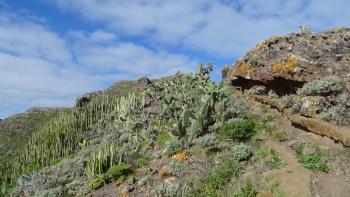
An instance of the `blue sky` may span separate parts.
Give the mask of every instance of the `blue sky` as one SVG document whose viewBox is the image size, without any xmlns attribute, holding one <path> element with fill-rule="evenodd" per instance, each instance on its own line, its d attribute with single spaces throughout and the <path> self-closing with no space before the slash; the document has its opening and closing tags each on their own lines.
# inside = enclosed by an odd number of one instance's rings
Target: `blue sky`
<svg viewBox="0 0 350 197">
<path fill-rule="evenodd" d="M 314 31 L 320 31 L 339 26 L 349 26 L 350 20 L 350 1 L 343 0 L 188 0 L 28 0 L 0 0 L 0 117 L 6 117 L 34 106 L 73 106 L 76 97 L 84 93 L 109 87 L 116 81 L 126 79 L 135 79 L 144 75 L 152 78 L 172 74 L 179 70 L 187 73 L 196 70 L 198 64 L 213 61 L 217 68 L 213 76 L 216 81 L 220 80 L 220 69 L 223 64 L 231 64 L 260 41 L 274 35 L 280 35 L 297 31 L 300 25 L 308 25 Z"/>
</svg>

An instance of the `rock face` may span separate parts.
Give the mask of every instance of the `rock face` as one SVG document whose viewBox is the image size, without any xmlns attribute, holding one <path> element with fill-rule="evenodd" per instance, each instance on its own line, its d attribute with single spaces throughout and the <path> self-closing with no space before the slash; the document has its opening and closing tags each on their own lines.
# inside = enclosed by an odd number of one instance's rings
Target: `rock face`
<svg viewBox="0 0 350 197">
<path fill-rule="evenodd" d="M 76 100 L 76 107 L 81 107 L 85 105 L 91 101 L 91 100 L 99 95 L 100 95 L 104 92 L 100 91 L 96 91 L 98 92 L 87 93 L 83 95 L 78 97 Z"/>
<path fill-rule="evenodd" d="M 138 85 L 140 90 L 144 90 L 145 89 L 151 84 L 152 84 L 151 80 L 148 78 L 144 76 L 144 77 L 139 78 L 137 81 L 137 85 Z"/>
<path fill-rule="evenodd" d="M 336 28 L 329 31 L 317 33 L 311 32 L 303 26 L 298 33 L 292 33 L 285 36 L 273 36 L 268 39 L 261 42 L 253 49 L 247 52 L 244 57 L 240 58 L 230 69 L 224 67 L 222 72 L 225 83 L 236 85 L 245 88 L 249 88 L 255 85 L 264 85 L 269 88 L 274 90 L 279 94 L 294 92 L 296 88 L 300 87 L 306 82 L 314 80 L 322 77 L 334 75 L 344 79 L 350 78 L 350 28 Z"/>
</svg>

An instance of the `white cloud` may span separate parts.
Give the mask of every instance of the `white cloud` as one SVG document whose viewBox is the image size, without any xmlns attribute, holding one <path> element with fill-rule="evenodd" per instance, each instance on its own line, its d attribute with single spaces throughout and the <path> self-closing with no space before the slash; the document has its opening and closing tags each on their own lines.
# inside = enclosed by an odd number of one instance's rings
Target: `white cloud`
<svg viewBox="0 0 350 197">
<path fill-rule="evenodd" d="M 13 14 L 0 14 L 0 118 L 22 111 L 26 108 L 37 106 L 68 106 L 73 105 L 76 97 L 87 92 L 104 88 L 110 84 L 122 79 L 135 79 L 141 75 L 146 75 L 154 77 L 172 73 L 179 69 L 186 71 L 192 70 L 196 62 L 182 55 L 175 55 L 164 52 L 152 51 L 146 48 L 132 43 L 119 41 L 116 34 L 101 29 L 90 33 L 79 31 L 66 32 L 63 37 L 49 29 L 45 28 L 43 24 L 30 20 L 23 19 Z"/>
<path fill-rule="evenodd" d="M 180 46 L 184 49 L 189 49 L 195 52 L 204 52 L 224 57 L 234 57 L 253 47 L 261 40 L 271 35 L 284 34 L 293 31 L 297 31 L 300 25 L 309 25 L 316 30 L 325 30 L 333 26 L 350 24 L 350 12 L 346 11 L 350 4 L 348 0 L 304 0 L 300 1 L 288 0 L 248 0 L 219 0 L 215 1 L 203 0 L 178 0 L 174 1 L 148 0 L 106 0 L 102 1 L 94 0 L 51 0 L 64 9 L 79 13 L 85 19 L 102 23 L 111 31 L 122 32 L 127 35 L 134 35 L 141 36 L 150 43 L 164 44 L 171 47 Z"/>
<path fill-rule="evenodd" d="M 111 41 L 107 44 L 101 45 L 100 43 L 96 43 L 94 38 L 97 32 L 94 32 L 89 35 L 83 36 L 81 35 L 74 46 L 74 51 L 77 57 L 77 62 L 81 65 L 85 65 L 89 67 L 105 73 L 125 73 L 136 77 L 142 75 L 146 75 L 150 77 L 158 77 L 164 75 L 175 73 L 178 69 L 184 72 L 188 72 L 193 71 L 197 64 L 197 62 L 183 55 L 174 54 L 170 54 L 166 52 L 160 51 L 155 52 L 145 47 L 128 42 L 122 42 L 117 40 Z"/>
<path fill-rule="evenodd" d="M 46 29 L 42 26 L 38 24 L 32 22 L 19 20 L 15 17 L 8 16 L 2 15 L 3 20 L 1 20 L 0 27 L 0 51 L 17 54 L 29 56 L 33 56 L 51 61 L 58 61 L 62 62 L 69 61 L 71 57 L 66 48 L 66 43 L 56 34 Z"/>
</svg>

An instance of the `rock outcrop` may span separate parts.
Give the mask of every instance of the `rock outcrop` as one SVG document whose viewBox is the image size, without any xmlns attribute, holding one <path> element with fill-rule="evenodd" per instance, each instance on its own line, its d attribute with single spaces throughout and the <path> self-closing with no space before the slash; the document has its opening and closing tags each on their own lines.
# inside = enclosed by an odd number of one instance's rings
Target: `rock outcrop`
<svg viewBox="0 0 350 197">
<path fill-rule="evenodd" d="M 240 58 L 230 69 L 224 67 L 222 72 L 224 81 L 247 89 L 255 85 L 264 85 L 279 94 L 284 94 L 294 92 L 296 88 L 300 87 L 306 82 L 327 76 L 337 76 L 344 79 L 350 78 L 350 28 L 336 28 L 325 32 L 315 33 L 304 27 L 302 27 L 298 33 L 292 33 L 285 36 L 273 36 L 266 40 L 261 41 L 255 48 L 247 52 L 244 57 Z"/>
</svg>

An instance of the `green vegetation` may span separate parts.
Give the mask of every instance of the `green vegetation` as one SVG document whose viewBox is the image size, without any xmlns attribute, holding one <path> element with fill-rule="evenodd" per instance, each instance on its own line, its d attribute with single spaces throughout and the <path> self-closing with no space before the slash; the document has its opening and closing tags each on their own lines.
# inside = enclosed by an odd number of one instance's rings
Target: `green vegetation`
<svg viewBox="0 0 350 197">
<path fill-rule="evenodd" d="M 150 160 L 151 162 L 152 158 L 148 156 L 142 156 L 136 160 L 136 164 L 139 166 L 147 166 Z"/>
<path fill-rule="evenodd" d="M 173 155 L 180 152 L 183 148 L 184 144 L 184 141 L 180 139 L 173 137 L 175 138 L 173 138 L 169 141 L 167 142 L 165 146 L 164 153 L 168 155 Z"/>
<path fill-rule="evenodd" d="M 335 106 L 332 107 L 321 113 L 320 116 L 322 119 L 330 121 L 334 121 L 336 124 L 346 126 L 350 126 L 350 104 L 349 102 L 350 98 L 350 94 L 348 93 L 346 94 L 341 95 L 339 96 L 341 97 L 337 98 Z"/>
<path fill-rule="evenodd" d="M 240 188 L 234 195 L 234 197 L 255 197 L 257 193 L 257 187 L 250 183 L 247 183 L 244 187 Z"/>
<path fill-rule="evenodd" d="M 278 182 L 274 181 L 269 177 L 264 178 L 256 175 L 252 175 L 254 176 L 249 176 L 239 188 L 240 189 L 236 189 L 233 191 L 228 191 L 227 190 L 228 194 L 232 194 L 229 192 L 233 192 L 235 197 L 248 197 L 263 196 L 282 197 L 286 196 L 285 192 L 280 188 Z"/>
<path fill-rule="evenodd" d="M 336 94 L 340 93 L 343 89 L 342 85 L 340 84 L 338 79 L 334 77 L 326 77 L 324 78 L 323 78 L 306 83 L 302 88 L 297 91 L 298 95 L 309 96 L 324 95 Z"/>
<path fill-rule="evenodd" d="M 210 133 L 196 139 L 195 142 L 200 148 L 205 149 L 209 151 L 214 151 L 219 150 L 221 149 L 220 144 L 221 143 L 219 138 L 213 133 Z"/>
<path fill-rule="evenodd" d="M 128 97 L 122 98 L 98 97 L 90 102 L 86 105 L 80 108 L 76 108 L 69 110 L 62 111 L 53 118 L 40 127 L 39 130 L 33 133 L 23 151 L 19 152 L 17 156 L 10 160 L 5 165 L 7 169 L 0 179 L 1 185 L 13 185 L 19 175 L 37 170 L 45 166 L 54 164 L 62 158 L 69 156 L 80 149 L 79 143 L 85 141 L 86 132 L 91 126 L 110 113 L 123 113 L 131 107 L 134 108 L 140 103 L 135 95 L 129 95 Z M 99 156 L 97 159 L 101 159 Z"/>
<path fill-rule="evenodd" d="M 161 132 L 158 136 L 157 134 L 156 140 L 157 144 L 162 145 L 160 146 L 164 146 L 166 143 L 167 142 L 171 140 L 171 136 L 166 132 Z"/>
<path fill-rule="evenodd" d="M 270 148 L 265 145 L 260 145 L 258 149 L 254 152 L 252 159 L 252 161 L 262 161 L 268 166 L 272 169 L 281 168 L 284 164 L 277 152 L 273 149 Z"/>
<path fill-rule="evenodd" d="M 235 159 L 239 161 L 243 161 L 248 160 L 251 156 L 252 155 L 251 148 L 248 146 L 242 143 L 238 144 L 240 145 L 236 145 L 233 149 L 233 154 Z"/>
<path fill-rule="evenodd" d="M 111 180 L 112 179 L 117 178 L 123 175 L 126 175 L 130 173 L 131 171 L 131 166 L 130 164 L 122 163 L 117 165 L 112 166 L 107 170 L 107 174 Z"/>
<path fill-rule="evenodd" d="M 271 156 L 265 163 L 273 169 L 277 168 L 277 169 L 282 167 L 284 164 L 280 157 L 275 150 L 271 149 L 270 148 L 270 152 Z"/>
<path fill-rule="evenodd" d="M 103 174 L 96 175 L 96 179 L 95 177 L 94 179 L 90 181 L 89 186 L 89 188 L 94 189 L 98 189 L 104 185 L 106 184 L 106 176 L 104 174 Z"/>
<path fill-rule="evenodd" d="M 245 117 L 247 118 L 240 118 L 234 119 L 225 124 L 220 128 L 219 132 L 220 136 L 237 141 L 246 141 L 252 138 L 256 133 L 256 124 L 257 124 L 255 119 L 250 117 Z"/>
<path fill-rule="evenodd" d="M 102 186 L 120 178 L 124 177 L 128 175 L 132 172 L 130 164 L 123 163 L 116 165 L 112 166 L 108 169 L 106 173 L 100 174 L 95 175 L 94 179 L 92 179 L 89 183 L 89 188 L 93 189 L 97 189 L 101 187 L 103 187 Z"/>
<path fill-rule="evenodd" d="M 231 180 L 232 176 L 237 176 L 242 169 L 240 165 L 234 160 L 227 158 L 225 158 L 225 160 L 214 167 L 210 173 L 209 180 L 208 178 L 208 183 L 201 187 L 202 189 L 197 193 L 206 196 L 213 196 L 213 197 L 217 196 L 217 191 L 220 190 L 224 189 L 227 183 Z"/>
<path fill-rule="evenodd" d="M 308 148 L 313 149 L 313 151 L 309 153 L 307 153 L 304 151 L 306 147 L 305 145 L 300 145 L 300 146 L 296 148 L 295 153 L 297 158 L 300 163 L 302 163 L 305 168 L 318 171 L 324 172 L 328 172 L 330 169 L 329 164 L 328 166 L 327 160 L 325 154 L 319 147 L 315 146 L 313 146 Z"/>
<path fill-rule="evenodd" d="M 64 111 L 41 127 L 30 139 L 24 152 L 20 153 L 16 159 L 9 161 L 8 165 L 17 164 L 10 168 L 2 182 L 5 187 L 4 191 L 18 182 L 13 191 L 14 195 L 20 194 L 24 186 L 33 184 L 36 188 L 31 190 L 31 196 L 51 188 L 58 188 L 55 194 L 66 192 L 73 196 L 86 196 L 92 189 L 97 189 L 114 181 L 123 182 L 130 176 L 134 169 L 148 169 L 151 158 L 161 158 L 161 170 L 166 167 L 167 171 L 164 175 L 159 171 L 158 178 L 164 181 L 151 191 L 162 196 L 174 196 L 194 194 L 200 196 L 217 196 L 225 191 L 232 179 L 244 170 L 244 166 L 250 164 L 255 148 L 253 137 L 258 133 L 264 131 L 270 132 L 273 128 L 269 123 L 273 120 L 272 116 L 262 117 L 249 113 L 247 107 L 240 97 L 234 94 L 232 89 L 223 85 L 217 85 L 208 77 L 213 67 L 209 64 L 207 68 L 201 65 L 199 73 L 189 74 L 178 74 L 174 76 L 158 80 L 148 86 L 144 92 L 132 94 L 124 97 L 117 97 L 110 91 L 95 95 L 90 101 L 81 106 Z M 274 151 L 269 150 L 264 159 L 269 166 L 279 167 L 282 162 Z M 244 195 L 252 189 L 247 186 L 240 190 Z M 145 175 L 141 173 L 144 179 L 152 178 L 154 173 Z M 36 185 L 38 179 L 45 180 L 45 185 Z M 140 181 L 136 184 L 147 185 L 147 181 Z M 40 171 L 45 166 L 51 166 L 42 171 Z M 16 179 L 23 174 L 23 179 Z M 124 91 L 117 96 L 125 95 Z M 25 175 L 32 172 L 33 176 Z M 44 173 L 35 173 L 39 171 Z"/>
<path fill-rule="evenodd" d="M 24 147 L 32 133 L 38 129 L 42 125 L 49 120 L 57 115 L 59 111 L 63 111 L 65 109 L 31 109 L 24 113 L 12 116 L 4 120 L 0 121 L 0 167 L 0 172 L 4 172 L 6 170 L 5 166 L 7 161 L 8 161 L 17 155 L 17 152 L 21 151 Z"/>
<path fill-rule="evenodd" d="M 267 90 L 265 86 L 260 86 L 256 85 L 252 87 L 247 91 L 251 94 L 256 95 L 265 95 L 267 94 Z"/>
</svg>

